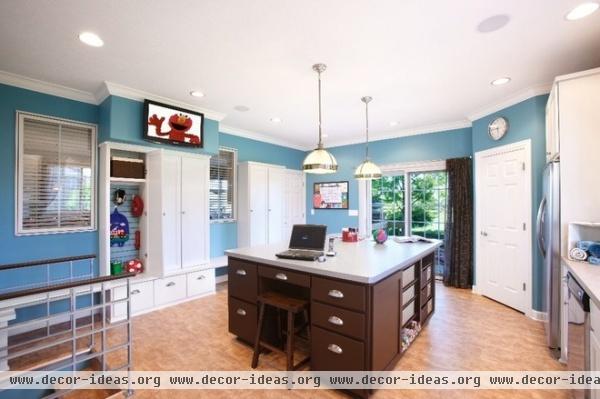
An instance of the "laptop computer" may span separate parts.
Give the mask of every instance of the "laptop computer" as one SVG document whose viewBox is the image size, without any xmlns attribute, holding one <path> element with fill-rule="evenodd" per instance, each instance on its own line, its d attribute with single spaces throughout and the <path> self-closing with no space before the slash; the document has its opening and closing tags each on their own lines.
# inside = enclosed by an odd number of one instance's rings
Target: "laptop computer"
<svg viewBox="0 0 600 399">
<path fill-rule="evenodd" d="M 327 225 L 317 225 L 303 224 L 301 225 L 294 225 L 292 231 L 290 240 L 289 249 L 285 251 L 276 254 L 277 258 L 313 261 L 324 255 L 323 254 L 325 244 Z"/>
</svg>

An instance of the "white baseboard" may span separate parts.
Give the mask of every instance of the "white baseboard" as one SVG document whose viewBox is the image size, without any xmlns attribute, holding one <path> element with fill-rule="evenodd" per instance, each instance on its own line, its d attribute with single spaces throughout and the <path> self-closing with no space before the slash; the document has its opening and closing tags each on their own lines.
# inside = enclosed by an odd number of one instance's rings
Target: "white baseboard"
<svg viewBox="0 0 600 399">
<path fill-rule="evenodd" d="M 532 309 L 530 314 L 529 317 L 537 321 L 546 321 L 548 318 L 547 312 L 543 312 Z"/>
<path fill-rule="evenodd" d="M 217 284 L 229 281 L 228 280 L 228 275 L 226 274 L 223 275 L 214 277 L 216 278 L 215 279 L 216 284 Z"/>
</svg>

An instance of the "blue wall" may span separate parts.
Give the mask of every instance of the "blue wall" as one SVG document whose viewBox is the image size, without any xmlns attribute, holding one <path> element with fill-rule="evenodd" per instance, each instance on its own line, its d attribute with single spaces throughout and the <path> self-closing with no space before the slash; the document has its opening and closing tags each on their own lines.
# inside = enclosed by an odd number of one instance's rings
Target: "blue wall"
<svg viewBox="0 0 600 399">
<path fill-rule="evenodd" d="M 541 95 L 527 100 L 477 120 L 473 122 L 473 153 L 495 147 L 529 139 L 531 140 L 532 162 L 532 218 L 530 224 L 530 229 L 532 233 L 532 243 L 535 243 L 535 220 L 537 209 L 542 197 L 542 189 L 543 173 L 545 165 L 545 106 L 549 95 Z M 533 245 L 533 266 L 532 284 L 533 308 L 540 311 L 542 307 L 542 281 L 543 277 L 542 260 L 536 246 Z M 503 116 L 507 118 L 510 126 L 509 131 L 505 137 L 499 141 L 492 140 L 487 133 L 487 126 L 497 116 Z"/>
<path fill-rule="evenodd" d="M 9 86 L 0 84 L 0 243 L 0 264 L 50 258 L 98 253 L 98 241 L 97 232 L 70 233 L 26 236 L 15 236 L 15 154 L 16 133 L 15 129 L 16 111 L 24 111 L 96 124 L 98 123 L 98 110 L 97 106 Z"/>
<path fill-rule="evenodd" d="M 143 139 L 142 135 L 143 123 L 143 102 L 137 101 L 116 96 L 109 96 L 100 106 L 99 110 L 101 125 L 100 142 L 109 140 L 113 141 L 160 148 L 164 148 L 165 144 L 157 144 L 149 142 Z M 217 154 L 219 145 L 218 122 L 205 118 L 204 123 L 204 144 L 203 148 L 186 147 L 178 147 L 172 146 L 169 148 L 177 150 L 196 153 Z"/>
<path fill-rule="evenodd" d="M 375 163 L 382 164 L 405 162 L 437 160 L 467 156 L 472 155 L 472 139 L 471 128 L 464 128 L 455 130 L 376 141 L 369 144 L 370 157 Z M 312 216 L 312 194 L 314 182 L 339 181 L 349 181 L 349 209 L 358 210 L 358 183 L 353 177 L 355 168 L 364 160 L 365 152 L 364 144 L 351 145 L 329 148 L 338 161 L 338 172 L 330 175 L 307 175 L 307 223 L 327 224 L 329 233 L 340 232 L 343 227 L 358 227 L 358 216 L 348 216 L 348 210 L 335 210 L 315 209 Z"/>
<path fill-rule="evenodd" d="M 294 169 L 299 170 L 305 155 L 303 151 L 293 149 L 285 147 L 262 142 L 228 134 L 219 133 L 219 145 L 225 147 L 236 148 L 238 151 L 238 162 L 251 161 L 282 165 L 290 169 Z M 217 257 L 224 255 L 224 250 L 237 247 L 237 225 L 234 221 L 230 223 L 212 223 L 210 231 L 211 235 L 211 257 Z M 217 275 L 223 274 L 225 270 L 218 270 Z"/>
</svg>

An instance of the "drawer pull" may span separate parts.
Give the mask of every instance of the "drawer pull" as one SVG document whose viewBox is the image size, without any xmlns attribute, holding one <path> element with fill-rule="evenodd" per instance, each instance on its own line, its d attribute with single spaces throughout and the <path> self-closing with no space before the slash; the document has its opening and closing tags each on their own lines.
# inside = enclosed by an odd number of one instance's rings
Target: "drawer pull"
<svg viewBox="0 0 600 399">
<path fill-rule="evenodd" d="M 205 277 L 205 275 L 201 275 L 197 277 L 197 280 L 203 280 Z"/>
<path fill-rule="evenodd" d="M 245 270 L 243 269 L 238 269 L 236 272 L 236 274 L 243 276 L 245 276 L 247 274 Z"/>
<path fill-rule="evenodd" d="M 138 289 L 134 289 L 136 290 L 131 291 L 131 295 L 139 294 L 140 292 L 140 290 Z"/>
<path fill-rule="evenodd" d="M 335 344 L 329 344 L 328 346 L 328 350 L 335 354 L 341 355 L 343 352 L 342 348 L 339 346 Z"/>
<path fill-rule="evenodd" d="M 236 312 L 238 315 L 242 316 L 246 316 L 247 313 L 246 312 L 244 309 L 238 308 Z"/>
<path fill-rule="evenodd" d="M 284 280 L 284 281 L 288 279 L 287 275 L 283 273 L 278 273 L 275 275 L 275 279 L 276 278 L 280 280 Z"/>
<path fill-rule="evenodd" d="M 330 290 L 328 293 L 329 296 L 333 298 L 337 298 L 339 299 L 344 298 L 344 295 L 341 291 L 337 290 Z"/>
<path fill-rule="evenodd" d="M 176 283 L 172 281 L 168 283 L 167 282 L 166 287 L 171 287 L 176 285 Z"/>
<path fill-rule="evenodd" d="M 342 319 L 336 316 L 331 316 L 328 318 L 328 322 L 334 325 L 339 326 L 343 326 L 344 323 Z"/>
</svg>

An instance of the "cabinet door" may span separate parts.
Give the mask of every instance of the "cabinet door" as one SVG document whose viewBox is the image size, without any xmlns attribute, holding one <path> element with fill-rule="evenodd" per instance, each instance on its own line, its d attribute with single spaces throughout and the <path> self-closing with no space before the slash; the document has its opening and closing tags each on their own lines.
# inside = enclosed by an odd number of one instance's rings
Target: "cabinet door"
<svg viewBox="0 0 600 399">
<path fill-rule="evenodd" d="M 204 264 L 208 261 L 207 243 L 208 225 L 208 213 L 207 196 L 208 190 L 207 183 L 208 163 L 203 159 L 187 157 L 182 157 L 181 164 L 181 263 L 183 268 L 194 267 Z"/>
<path fill-rule="evenodd" d="M 599 343 L 595 333 L 591 331 L 590 336 L 590 346 L 589 350 L 590 362 L 590 371 L 595 372 L 600 371 L 600 343 Z M 600 399 L 600 390 L 596 389 L 591 389 L 591 399 Z"/>
<path fill-rule="evenodd" d="M 284 204 L 285 200 L 284 196 L 285 188 L 285 170 L 283 169 L 271 168 L 268 172 L 268 243 L 276 243 L 282 241 L 282 234 L 284 211 Z"/>
<path fill-rule="evenodd" d="M 552 91 L 549 97 L 546 109 L 546 160 L 548 161 L 559 153 L 559 136 L 558 113 L 558 106 L 557 95 L 558 87 L 555 87 Z"/>
<path fill-rule="evenodd" d="M 283 240 L 288 240 L 291 234 L 291 231 L 294 224 L 305 224 L 305 200 L 306 196 L 305 187 L 305 179 L 303 171 L 287 170 L 285 178 L 285 190 L 284 213 Z"/>
<path fill-rule="evenodd" d="M 162 163 L 161 189 L 162 193 L 162 230 L 163 272 L 167 273 L 179 270 L 181 267 L 181 231 L 180 227 L 181 215 L 180 201 L 181 195 L 180 188 L 181 174 L 181 166 L 180 157 L 172 155 L 164 155 Z"/>
<path fill-rule="evenodd" d="M 249 217 L 250 227 L 250 236 L 249 240 L 250 246 L 266 244 L 268 228 L 267 223 L 268 201 L 267 195 L 268 181 L 268 168 L 258 165 L 252 165 L 249 169 L 248 178 L 249 176 L 249 207 L 250 213 Z"/>
</svg>

